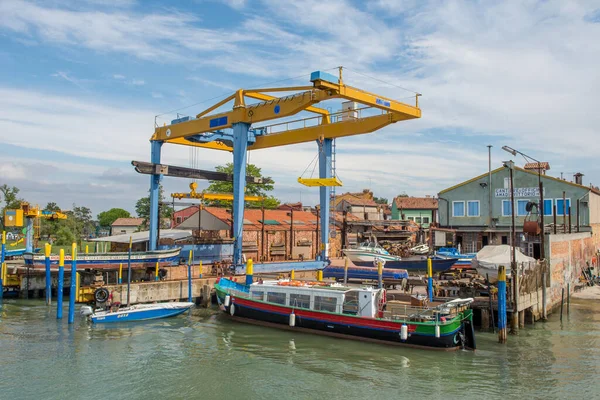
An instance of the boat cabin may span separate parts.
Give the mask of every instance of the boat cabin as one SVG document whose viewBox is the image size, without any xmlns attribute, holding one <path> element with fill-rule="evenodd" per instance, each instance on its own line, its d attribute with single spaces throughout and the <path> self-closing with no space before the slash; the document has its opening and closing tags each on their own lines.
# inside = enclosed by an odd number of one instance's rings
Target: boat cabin
<svg viewBox="0 0 600 400">
<path fill-rule="evenodd" d="M 284 280 L 285 281 L 266 281 L 262 283 L 253 283 L 249 290 L 249 297 L 255 300 L 278 304 L 285 306 L 310 310 L 353 315 L 363 317 L 374 318 L 378 317 L 385 301 L 385 290 L 370 287 L 352 288 L 338 284 L 322 285 L 318 282 L 314 283 Z"/>
</svg>

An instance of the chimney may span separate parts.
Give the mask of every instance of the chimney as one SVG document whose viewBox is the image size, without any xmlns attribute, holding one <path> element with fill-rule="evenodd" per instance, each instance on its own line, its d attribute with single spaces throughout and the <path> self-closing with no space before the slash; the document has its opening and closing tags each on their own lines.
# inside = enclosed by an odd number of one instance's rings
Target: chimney
<svg viewBox="0 0 600 400">
<path fill-rule="evenodd" d="M 583 179 L 584 174 L 577 172 L 579 173 L 574 174 L 575 183 L 579 185 L 582 185 Z"/>
</svg>

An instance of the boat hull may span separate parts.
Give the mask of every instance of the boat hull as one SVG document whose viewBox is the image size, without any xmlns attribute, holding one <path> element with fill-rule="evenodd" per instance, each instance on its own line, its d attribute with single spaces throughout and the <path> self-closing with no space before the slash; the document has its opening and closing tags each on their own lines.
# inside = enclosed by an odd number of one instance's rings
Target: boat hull
<svg viewBox="0 0 600 400">
<path fill-rule="evenodd" d="M 117 253 L 105 253 L 79 254 L 77 258 L 77 265 L 78 269 L 117 269 L 122 263 L 125 267 L 129 261 L 128 253 L 123 252 Z M 178 262 L 180 251 L 179 247 L 176 249 L 163 250 L 144 252 L 134 252 L 131 256 L 131 264 L 132 268 L 137 269 L 155 267 L 157 262 L 162 267 L 171 265 Z M 37 268 L 45 268 L 45 256 L 27 253 L 24 256 L 25 264 Z M 51 266 L 58 266 L 59 255 L 50 255 Z M 65 256 L 65 268 L 70 268 L 72 262 L 70 256 Z"/>
<path fill-rule="evenodd" d="M 399 261 L 389 261 L 384 264 L 385 269 L 391 268 L 394 269 L 402 269 L 410 271 L 427 271 L 427 258 L 420 259 L 403 259 Z M 433 272 L 443 272 L 451 268 L 458 260 L 455 258 L 434 258 L 432 261 L 432 268 Z M 372 260 L 371 262 L 353 262 L 356 266 L 369 267 L 374 267 Z"/>
<path fill-rule="evenodd" d="M 378 280 L 378 269 L 371 267 L 352 267 L 348 266 L 347 279 L 374 280 Z M 385 268 L 383 269 L 382 278 L 385 280 L 401 280 L 409 277 L 408 272 L 402 269 Z M 328 278 L 343 279 L 345 275 L 344 267 L 332 266 L 330 265 L 323 270 L 323 277 Z"/>
<path fill-rule="evenodd" d="M 380 259 L 386 262 L 396 262 L 401 260 L 401 258 L 392 255 L 375 253 L 371 252 L 352 249 L 347 249 L 343 250 L 344 256 L 347 256 L 350 261 L 357 265 L 357 263 L 370 263 L 372 267 L 376 259 Z"/>
<path fill-rule="evenodd" d="M 191 303 L 166 303 L 167 307 L 158 307 L 155 305 L 149 305 L 149 307 L 139 306 L 134 306 L 129 309 L 122 310 L 115 312 L 102 312 L 93 314 L 89 317 L 92 323 L 108 323 L 119 322 L 140 321 L 157 319 L 173 317 L 181 314 L 190 309 L 195 304 Z"/>
<path fill-rule="evenodd" d="M 440 338 L 435 337 L 435 324 L 407 323 L 408 335 L 407 340 L 402 340 L 400 333 L 404 322 L 379 319 L 363 318 L 347 315 L 292 308 L 235 296 L 231 296 L 231 305 L 227 307 L 222 305 L 222 310 L 230 316 L 243 322 L 262 323 L 275 327 L 303 330 L 307 332 L 360 340 L 364 339 L 393 344 L 445 350 L 455 350 L 462 347 L 467 327 L 466 320 L 470 322 L 472 318 L 471 310 L 467 310 L 465 319 L 461 320 L 456 320 L 440 326 Z M 295 313 L 295 324 L 293 328 L 289 326 L 291 312 Z M 224 293 L 220 293 L 219 297 L 224 299 Z M 230 311 L 233 305 L 234 312 Z"/>
</svg>

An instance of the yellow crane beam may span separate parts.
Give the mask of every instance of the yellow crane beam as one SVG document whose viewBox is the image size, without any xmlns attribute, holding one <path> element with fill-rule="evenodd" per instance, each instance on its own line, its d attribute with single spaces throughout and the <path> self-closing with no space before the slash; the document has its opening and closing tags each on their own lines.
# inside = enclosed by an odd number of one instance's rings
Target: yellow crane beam
<svg viewBox="0 0 600 400">
<path fill-rule="evenodd" d="M 335 79 L 330 75 L 317 72 L 312 80 L 314 86 L 301 86 L 240 90 L 198 114 L 196 119 L 156 128 L 151 140 L 163 141 L 169 143 L 214 149 L 233 151 L 229 145 L 217 142 L 201 143 L 189 141 L 184 138 L 231 128 L 234 123 L 245 123 L 252 124 L 292 116 L 304 110 L 322 115 L 318 127 L 313 126 L 287 130 L 281 133 L 256 136 L 256 142 L 248 148 L 252 150 L 305 142 L 321 138 L 334 138 L 371 132 L 392 123 L 421 117 L 421 111 L 418 105 L 418 93 L 415 97 L 415 105 L 413 106 L 349 86 L 345 85 L 340 77 Z M 385 111 L 381 115 L 358 118 L 347 121 L 332 123 L 328 111 L 314 105 L 335 98 L 345 99 Z M 210 115 L 208 114 L 232 100 L 234 101 L 233 109 L 229 111 Z M 286 96 L 276 98 L 263 92 L 287 92 L 300 90 L 302 91 Z M 245 96 L 263 101 L 253 104 L 245 104 Z"/>
<path fill-rule="evenodd" d="M 233 194 L 227 193 L 200 193 L 196 192 L 197 186 L 197 182 L 193 182 L 189 184 L 190 189 L 190 193 L 172 193 L 171 197 L 179 199 L 190 198 L 194 199 L 207 200 L 233 201 Z M 250 201 L 259 202 L 264 200 L 264 197 L 256 196 L 244 196 L 245 201 Z"/>
</svg>

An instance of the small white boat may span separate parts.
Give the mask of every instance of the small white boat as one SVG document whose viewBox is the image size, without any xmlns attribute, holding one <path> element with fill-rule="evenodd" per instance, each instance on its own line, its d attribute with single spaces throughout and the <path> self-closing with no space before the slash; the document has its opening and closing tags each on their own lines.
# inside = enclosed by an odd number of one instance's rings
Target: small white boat
<svg viewBox="0 0 600 400">
<path fill-rule="evenodd" d="M 195 304 L 192 302 L 166 302 L 168 303 L 145 304 L 139 304 L 128 307 L 119 308 L 115 311 L 97 310 L 94 311 L 91 306 L 82 306 L 80 312 L 82 316 L 87 316 L 92 323 L 99 323 L 120 322 L 148 320 L 171 317 L 179 315 L 190 309 Z"/>
<path fill-rule="evenodd" d="M 430 250 L 429 246 L 425 244 L 420 244 L 410 249 L 411 253 L 417 255 L 425 255 L 429 254 Z"/>
<path fill-rule="evenodd" d="M 385 262 L 401 261 L 401 257 L 391 255 L 388 251 L 383 248 L 376 242 L 365 241 L 354 248 L 343 249 L 344 255 L 348 257 L 348 259 L 354 263 L 373 263 L 378 260 L 382 260 Z"/>
</svg>

